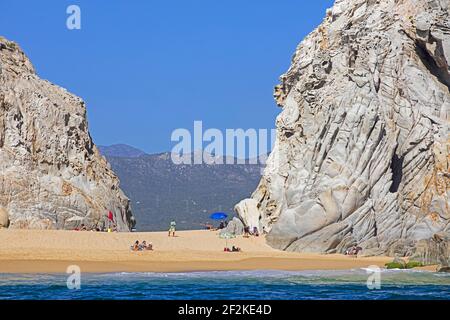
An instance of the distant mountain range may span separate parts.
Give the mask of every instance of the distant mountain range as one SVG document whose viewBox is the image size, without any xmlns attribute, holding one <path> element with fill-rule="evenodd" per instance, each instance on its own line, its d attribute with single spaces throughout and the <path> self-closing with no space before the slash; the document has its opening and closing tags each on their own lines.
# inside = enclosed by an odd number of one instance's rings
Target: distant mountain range
<svg viewBox="0 0 450 320">
<path fill-rule="evenodd" d="M 256 188 L 261 178 L 262 165 L 249 164 L 217 165 L 176 165 L 172 162 L 170 153 L 155 154 L 151 155 L 133 147 L 125 145 L 115 145 L 111 146 L 100 146 L 99 150 L 105 156 L 120 179 L 122 189 L 131 200 L 133 212 L 137 221 L 137 230 L 144 231 L 166 230 L 171 219 L 176 219 L 178 229 L 196 229 L 201 228 L 201 223 L 205 223 L 211 213 L 218 211 L 229 213 L 229 217 L 234 216 L 233 206 L 243 199 L 249 197 Z"/>
<path fill-rule="evenodd" d="M 98 146 L 98 148 L 102 155 L 106 156 L 107 157 L 127 157 L 131 158 L 138 157 L 146 155 L 146 153 L 145 152 L 131 146 L 124 144 L 114 144 L 116 145 L 106 146 Z"/>
</svg>

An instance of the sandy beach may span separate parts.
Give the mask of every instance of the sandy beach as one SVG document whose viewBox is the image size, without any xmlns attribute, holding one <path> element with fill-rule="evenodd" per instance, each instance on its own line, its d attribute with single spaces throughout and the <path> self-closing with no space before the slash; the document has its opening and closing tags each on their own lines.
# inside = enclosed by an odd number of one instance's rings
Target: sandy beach
<svg viewBox="0 0 450 320">
<path fill-rule="evenodd" d="M 83 272 L 174 272 L 238 270 L 320 270 L 362 268 L 374 265 L 383 267 L 386 262 L 392 261 L 391 257 L 350 257 L 342 255 L 327 255 L 281 252 L 268 246 L 263 237 L 245 238 L 241 236 L 227 241 L 229 246 L 234 245 L 240 247 L 243 252 L 237 253 L 223 252 L 225 240 L 219 238 L 217 231 L 177 231 L 177 237 L 168 237 L 166 232 L 131 233 L 104 233 L 84 231 L 22 230 L 0 230 L 0 273 L 65 273 L 69 265 L 78 265 Z M 151 242 L 155 251 L 131 252 L 130 247 L 135 240 Z"/>
</svg>

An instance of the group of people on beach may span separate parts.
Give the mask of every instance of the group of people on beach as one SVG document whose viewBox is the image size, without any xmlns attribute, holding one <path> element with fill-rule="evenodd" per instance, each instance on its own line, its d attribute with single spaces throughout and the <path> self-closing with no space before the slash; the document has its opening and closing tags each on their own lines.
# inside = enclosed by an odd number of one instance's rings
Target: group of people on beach
<svg viewBox="0 0 450 320">
<path fill-rule="evenodd" d="M 252 231 L 251 233 L 250 231 L 250 227 L 246 226 L 244 228 L 244 236 L 245 238 L 249 238 L 251 236 L 259 237 L 259 231 L 257 227 L 255 226 Z"/>
<path fill-rule="evenodd" d="M 153 244 L 151 243 L 147 244 L 145 240 L 140 243 L 137 239 L 134 244 L 130 247 L 132 251 L 153 251 Z M 251 232 L 250 227 L 246 226 L 244 228 L 244 237 L 249 238 L 250 236 L 259 237 L 260 234 L 258 228 L 255 226 Z M 362 248 L 355 245 L 346 250 L 345 255 L 357 257 Z M 176 227 L 176 223 L 173 219 L 170 223 L 168 233 L 168 237 L 175 237 Z M 204 225 L 207 230 L 220 230 L 226 228 L 227 224 L 225 221 L 221 221 L 219 228 L 215 229 L 213 225 L 209 224 Z M 225 247 L 224 250 L 226 252 L 242 252 L 241 248 L 234 246 L 230 247 L 232 248 Z M 75 230 L 86 231 L 88 230 L 83 223 L 80 229 Z M 116 227 L 117 226 L 113 225 L 114 231 L 116 231 Z M 98 231 L 104 231 L 102 230 L 95 230 Z"/>
<path fill-rule="evenodd" d="M 227 227 L 228 223 L 226 220 L 222 220 L 219 224 L 219 225 L 220 226 L 216 227 L 211 223 L 207 222 L 203 224 L 199 224 L 205 228 L 205 230 L 214 231 L 216 231 L 224 229 Z"/>
<path fill-rule="evenodd" d="M 107 221 L 108 222 L 103 222 L 97 221 L 96 225 L 88 227 L 83 223 L 79 226 L 76 227 L 72 230 L 77 231 L 83 231 L 104 232 L 118 232 L 118 228 L 112 211 L 108 211 L 106 215 Z M 98 225 L 100 224 L 101 226 Z"/>
<path fill-rule="evenodd" d="M 131 250 L 134 251 L 153 251 L 153 244 L 151 243 L 146 244 L 148 243 L 144 240 L 141 244 L 137 239 L 134 244 L 131 246 Z"/>
<path fill-rule="evenodd" d="M 114 224 L 111 226 L 107 227 L 105 226 L 101 228 L 99 227 L 88 228 L 85 224 L 81 224 L 81 226 L 74 229 L 74 231 L 84 231 L 103 232 L 117 232 L 117 226 L 118 225 Z"/>
<path fill-rule="evenodd" d="M 242 252 L 242 249 L 240 247 L 232 246 L 232 248 L 231 249 L 227 247 L 224 248 L 224 252 Z"/>
<path fill-rule="evenodd" d="M 214 225 L 210 223 L 200 224 L 201 225 L 207 230 L 214 231 L 225 229 L 227 226 L 227 221 L 221 221 L 218 227 L 214 227 Z M 175 237 L 176 227 L 176 223 L 173 219 L 173 221 L 171 221 L 169 226 L 168 235 L 170 237 Z"/>
<path fill-rule="evenodd" d="M 362 248 L 358 246 L 355 245 L 351 247 L 346 250 L 345 255 L 356 257 L 357 257 L 360 251 L 362 251 Z"/>
</svg>

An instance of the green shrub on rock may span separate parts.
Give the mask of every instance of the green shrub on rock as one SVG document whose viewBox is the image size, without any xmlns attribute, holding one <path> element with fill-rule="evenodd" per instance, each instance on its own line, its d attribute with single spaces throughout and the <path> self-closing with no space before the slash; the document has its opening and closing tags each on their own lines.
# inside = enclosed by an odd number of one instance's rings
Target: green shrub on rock
<svg viewBox="0 0 450 320">
<path fill-rule="evenodd" d="M 406 264 L 406 268 L 409 269 L 420 267 L 421 267 L 425 266 L 421 263 L 416 261 L 410 261 Z"/>
<path fill-rule="evenodd" d="M 389 262 L 391 263 L 386 263 L 385 266 L 387 269 L 405 269 L 405 265 L 401 263 L 395 262 Z"/>
<path fill-rule="evenodd" d="M 394 262 L 386 263 L 385 266 L 388 269 L 411 269 L 419 267 L 422 267 L 423 265 L 422 263 L 414 261 L 409 261 L 408 263 L 404 263 L 397 261 L 392 261 Z"/>
</svg>

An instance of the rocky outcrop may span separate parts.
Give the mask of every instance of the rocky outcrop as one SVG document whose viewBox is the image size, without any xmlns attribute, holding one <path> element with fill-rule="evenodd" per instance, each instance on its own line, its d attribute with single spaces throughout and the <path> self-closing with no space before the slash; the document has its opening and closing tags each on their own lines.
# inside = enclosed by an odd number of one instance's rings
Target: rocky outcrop
<svg viewBox="0 0 450 320">
<path fill-rule="evenodd" d="M 450 236 L 445 233 L 437 233 L 430 239 L 426 239 L 418 241 L 415 247 L 414 253 L 412 257 L 412 260 L 420 262 L 425 265 L 438 265 L 442 268 L 448 268 L 450 265 Z"/>
<path fill-rule="evenodd" d="M 244 199 L 236 205 L 234 209 L 246 227 L 247 225 L 252 233 L 255 227 L 260 232 L 263 228 L 260 223 L 261 218 L 261 214 L 258 208 L 258 204 L 256 200 L 252 199 Z"/>
<path fill-rule="evenodd" d="M 111 170 L 106 160 L 100 155 L 89 134 L 87 125 L 85 104 L 82 100 L 63 89 L 39 78 L 29 60 L 16 44 L 0 37 L 0 213 L 9 220 L 11 228 L 48 228 L 57 229 L 72 228 L 83 223 L 89 227 L 101 227 L 107 223 L 109 211 L 113 212 L 114 218 L 120 231 L 128 231 L 134 223 L 128 200 L 119 187 L 119 180 Z"/>
<path fill-rule="evenodd" d="M 224 234 L 229 233 L 235 235 L 240 235 L 244 234 L 244 225 L 240 219 L 236 217 L 235 217 L 227 224 L 226 228 L 222 229 L 220 232 L 220 234 Z"/>
<path fill-rule="evenodd" d="M 9 225 L 9 215 L 6 209 L 0 207 L 0 229 L 3 228 L 7 228 Z"/>
<path fill-rule="evenodd" d="M 289 69 L 275 90 L 275 99 L 283 110 L 276 120 L 277 138 L 260 185 L 251 198 L 256 201 L 260 217 L 260 227 L 266 226 L 268 243 L 276 248 L 292 251 L 310 251 L 326 253 L 341 252 L 355 243 L 364 248 L 366 254 L 386 254 L 413 255 L 419 241 L 427 241 L 439 232 L 450 233 L 450 209 L 450 136 L 449 132 L 450 112 L 450 0 L 337 0 L 333 8 L 328 10 L 324 22 L 298 46 Z"/>
</svg>

